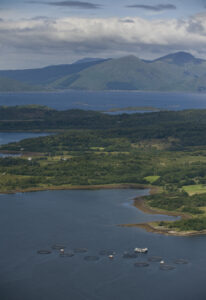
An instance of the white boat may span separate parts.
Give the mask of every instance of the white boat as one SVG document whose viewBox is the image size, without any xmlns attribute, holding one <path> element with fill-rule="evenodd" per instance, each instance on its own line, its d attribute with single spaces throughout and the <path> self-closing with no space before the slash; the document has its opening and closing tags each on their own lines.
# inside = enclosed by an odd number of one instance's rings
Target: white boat
<svg viewBox="0 0 206 300">
<path fill-rule="evenodd" d="M 164 264 L 165 263 L 163 259 L 162 261 L 161 259 L 160 264 Z"/>
<path fill-rule="evenodd" d="M 134 252 L 137 253 L 147 253 L 148 252 L 148 248 L 134 248 Z"/>
</svg>

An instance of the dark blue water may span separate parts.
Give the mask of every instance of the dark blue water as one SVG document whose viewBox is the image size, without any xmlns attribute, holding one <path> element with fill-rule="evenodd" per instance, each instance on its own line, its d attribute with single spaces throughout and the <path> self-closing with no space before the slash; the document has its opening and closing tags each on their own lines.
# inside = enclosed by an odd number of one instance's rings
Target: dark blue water
<svg viewBox="0 0 206 300">
<path fill-rule="evenodd" d="M 33 138 L 41 136 L 46 136 L 50 134 L 48 133 L 40 133 L 22 132 L 17 133 L 15 132 L 0 132 L 0 145 L 5 144 L 12 142 L 16 142 L 21 140 L 29 138 Z"/>
<path fill-rule="evenodd" d="M 142 222 L 160 219 L 171 219 L 167 217 L 143 214 L 132 206 L 132 200 L 135 196 L 145 194 L 149 191 L 125 190 L 74 191 L 51 191 L 0 196 L 0 299 L 5 300 L 63 300 L 67 299 L 76 300 L 160 300 L 164 299 L 173 300 L 204 300 L 206 296 L 205 276 L 206 272 L 206 237 L 171 237 L 148 233 L 141 229 L 120 227 L 116 224 Z M 167 263 L 173 264 L 174 258 L 185 258 L 190 262 L 186 265 L 177 265 L 173 271 L 161 271 L 158 263 L 152 263 L 146 268 L 134 268 L 134 262 L 141 261 L 147 261 L 148 257 L 154 255 L 162 256 Z M 88 254 L 76 254 L 72 257 L 60 257 L 56 250 L 48 255 L 37 254 L 38 249 L 50 249 L 54 243 L 63 243 L 69 249 L 80 247 L 88 247 Z M 114 249 L 117 253 L 116 258 L 111 261 L 106 257 L 101 256 L 99 260 L 93 262 L 84 260 L 84 255 L 97 255 L 101 249 Z M 123 251 L 139 247 L 149 247 L 149 253 L 134 259 L 126 259 L 122 258 Z"/>
<path fill-rule="evenodd" d="M 194 108 L 206 108 L 206 94 L 184 93 L 176 93 L 144 92 L 126 92 L 120 91 L 114 92 L 102 91 L 98 92 L 88 91 L 63 91 L 65 92 L 42 93 L 0 93 L 0 105 L 17 105 L 36 104 L 45 105 L 60 110 L 70 109 L 73 108 L 97 110 L 107 110 L 113 108 L 120 108 L 132 106 L 147 106 L 170 110 L 180 110 Z"/>
</svg>

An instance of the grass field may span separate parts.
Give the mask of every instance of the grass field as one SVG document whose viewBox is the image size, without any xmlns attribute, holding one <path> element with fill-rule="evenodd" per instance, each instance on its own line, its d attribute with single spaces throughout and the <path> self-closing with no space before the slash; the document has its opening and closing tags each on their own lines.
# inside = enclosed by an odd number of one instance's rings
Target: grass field
<svg viewBox="0 0 206 300">
<path fill-rule="evenodd" d="M 201 194 L 206 193 L 206 185 L 198 184 L 197 185 L 193 185 L 183 186 L 183 190 L 189 194 L 191 196 L 195 194 Z"/>
<path fill-rule="evenodd" d="M 147 176 L 143 178 L 148 182 L 152 184 L 153 183 L 159 179 L 161 177 L 159 176 Z"/>
</svg>

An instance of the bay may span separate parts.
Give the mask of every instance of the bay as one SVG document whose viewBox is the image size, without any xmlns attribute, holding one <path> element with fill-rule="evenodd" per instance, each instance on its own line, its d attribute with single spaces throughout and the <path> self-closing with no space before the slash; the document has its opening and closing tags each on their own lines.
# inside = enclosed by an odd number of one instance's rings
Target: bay
<svg viewBox="0 0 206 300">
<path fill-rule="evenodd" d="M 0 298 L 10 300 L 28 300 L 60 299 L 85 300 L 89 299 L 106 300 L 124 300 L 128 299 L 155 300 L 166 299 L 173 300 L 192 299 L 204 300 L 206 295 L 205 279 L 206 267 L 206 236 L 184 237 L 165 236 L 146 232 L 138 228 L 128 228 L 117 226 L 118 224 L 133 223 L 138 223 L 161 219 L 171 220 L 172 217 L 145 214 L 132 206 L 132 199 L 137 196 L 148 194 L 148 190 L 116 189 L 118 190 L 101 190 L 51 191 L 5 195 L 0 195 L 0 239 L 1 243 L 0 252 Z M 175 270 L 165 271 L 160 270 L 158 262 L 149 262 L 149 267 L 136 268 L 133 263 L 146 261 L 150 256 L 161 256 L 169 264 L 175 266 Z M 65 251 L 71 251 L 77 248 L 88 248 L 88 253 L 77 253 L 72 257 L 60 257 L 58 251 L 51 248 L 55 243 L 60 243 L 66 246 Z M 134 259 L 126 259 L 122 257 L 124 251 L 132 251 L 135 247 L 149 247 L 149 253 Z M 117 253 L 113 261 L 104 256 L 100 256 L 99 251 L 112 248 Z M 175 265 L 174 261 L 182 257 L 189 262 L 185 265 Z M 46 255 L 41 255 L 36 252 L 41 249 L 50 249 L 53 253 Z M 85 260 L 84 256 L 99 256 L 98 260 Z"/>
</svg>

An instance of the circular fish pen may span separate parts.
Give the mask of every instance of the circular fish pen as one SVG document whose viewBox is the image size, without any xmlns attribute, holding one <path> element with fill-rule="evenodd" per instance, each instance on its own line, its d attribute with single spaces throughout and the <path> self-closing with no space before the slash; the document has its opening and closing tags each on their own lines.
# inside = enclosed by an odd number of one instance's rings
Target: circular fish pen
<svg viewBox="0 0 206 300">
<path fill-rule="evenodd" d="M 40 254 L 50 254 L 53 253 L 49 250 L 38 250 L 37 253 Z"/>
<path fill-rule="evenodd" d="M 171 265 L 168 265 L 164 264 L 160 266 L 160 270 L 167 271 L 176 269 L 175 268 L 175 267 Z"/>
<path fill-rule="evenodd" d="M 149 263 L 147 262 L 137 262 L 133 265 L 136 267 L 148 267 L 149 265 Z"/>
<path fill-rule="evenodd" d="M 67 247 L 62 244 L 54 244 L 53 246 L 52 244 L 52 249 L 57 250 L 63 249 Z"/>
<path fill-rule="evenodd" d="M 88 249 L 86 248 L 75 248 L 73 251 L 76 253 L 84 253 L 88 252 Z"/>
<path fill-rule="evenodd" d="M 108 256 L 117 254 L 116 253 L 116 252 L 112 250 L 100 250 L 99 253 L 99 255 L 104 256 Z"/>
<path fill-rule="evenodd" d="M 129 253 L 127 252 L 123 254 L 123 258 L 126 259 L 133 259 L 138 257 L 138 254 L 136 253 Z"/>
<path fill-rule="evenodd" d="M 62 257 L 73 257 L 74 255 L 74 253 L 72 252 L 68 252 L 66 253 L 61 253 L 59 254 L 61 258 Z"/>
<path fill-rule="evenodd" d="M 94 261 L 98 261 L 99 259 L 99 257 L 97 256 L 86 256 L 85 255 L 84 260 L 88 261 L 92 261 L 90 262 Z"/>
<path fill-rule="evenodd" d="M 187 260 L 183 259 L 177 259 L 173 262 L 176 264 L 188 264 L 189 262 Z"/>
<path fill-rule="evenodd" d="M 148 260 L 150 262 L 158 262 L 162 261 L 163 258 L 158 256 L 152 256 L 154 257 L 149 257 Z"/>
</svg>

